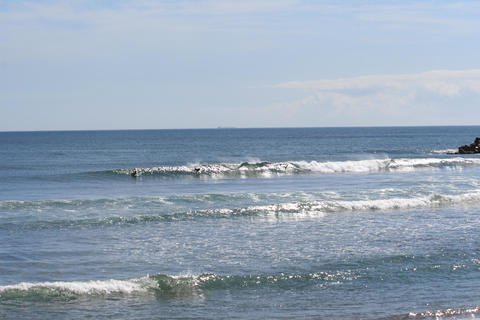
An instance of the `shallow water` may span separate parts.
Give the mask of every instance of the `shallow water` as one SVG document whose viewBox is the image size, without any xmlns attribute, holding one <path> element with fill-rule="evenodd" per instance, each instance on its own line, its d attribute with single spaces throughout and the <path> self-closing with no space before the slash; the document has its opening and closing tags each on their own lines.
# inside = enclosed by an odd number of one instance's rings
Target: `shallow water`
<svg viewBox="0 0 480 320">
<path fill-rule="evenodd" d="M 480 131 L 480 127 L 403 127 L 399 128 L 325 128 L 182 130 L 0 133 L 0 318 L 117 319 L 200 318 L 428 319 L 432 318 L 463 319 L 476 317 L 480 310 L 480 236 L 480 157 L 448 154 L 460 145 L 471 143 Z"/>
</svg>

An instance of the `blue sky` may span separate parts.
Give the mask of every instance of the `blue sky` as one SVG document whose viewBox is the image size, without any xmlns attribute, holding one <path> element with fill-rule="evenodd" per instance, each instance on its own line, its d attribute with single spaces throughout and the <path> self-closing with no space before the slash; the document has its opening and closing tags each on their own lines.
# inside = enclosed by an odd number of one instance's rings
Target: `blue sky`
<svg viewBox="0 0 480 320">
<path fill-rule="evenodd" d="M 0 131 L 16 130 L 202 128 L 222 126 L 253 127 L 344 126 L 433 125 L 458 125 L 479 124 L 480 108 L 480 1 L 298 1 L 294 0 L 220 1 L 82 1 L 0 1 Z"/>
</svg>

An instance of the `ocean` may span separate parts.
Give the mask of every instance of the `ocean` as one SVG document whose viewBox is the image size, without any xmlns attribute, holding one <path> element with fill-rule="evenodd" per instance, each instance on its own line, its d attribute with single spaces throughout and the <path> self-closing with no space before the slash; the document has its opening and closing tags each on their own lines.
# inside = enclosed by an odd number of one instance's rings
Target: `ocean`
<svg viewBox="0 0 480 320">
<path fill-rule="evenodd" d="M 0 319 L 385 319 L 472 319 L 480 313 L 480 156 L 450 154 L 461 145 L 470 144 L 480 133 L 480 127 L 456 127 L 293 128 L 31 132 L 0 132 Z"/>
</svg>

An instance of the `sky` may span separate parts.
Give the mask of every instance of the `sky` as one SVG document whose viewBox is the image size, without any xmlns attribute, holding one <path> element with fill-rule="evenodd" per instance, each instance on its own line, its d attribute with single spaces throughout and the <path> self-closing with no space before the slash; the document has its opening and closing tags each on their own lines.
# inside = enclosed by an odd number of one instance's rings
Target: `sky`
<svg viewBox="0 0 480 320">
<path fill-rule="evenodd" d="M 447 125 L 480 125 L 480 1 L 392 1 L 212 0 L 185 1 L 125 0 L 48 0 L 22 1 L 0 0 L 0 131 L 47 130 L 146 129 L 237 127 L 304 127 Z"/>
</svg>

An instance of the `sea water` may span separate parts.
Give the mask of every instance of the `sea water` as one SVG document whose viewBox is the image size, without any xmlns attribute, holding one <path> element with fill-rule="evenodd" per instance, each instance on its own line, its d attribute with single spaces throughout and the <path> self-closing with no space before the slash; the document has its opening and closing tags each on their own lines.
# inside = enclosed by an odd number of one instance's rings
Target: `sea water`
<svg viewBox="0 0 480 320">
<path fill-rule="evenodd" d="M 383 128 L 310 128 L 43 132 L 0 132 L 0 319 L 159 319 L 163 318 L 280 319 L 300 318 L 313 319 L 468 319 L 478 317 L 480 308 L 480 156 L 451 154 L 458 146 L 471 143 L 480 133 L 480 127 L 387 127 Z"/>
</svg>

